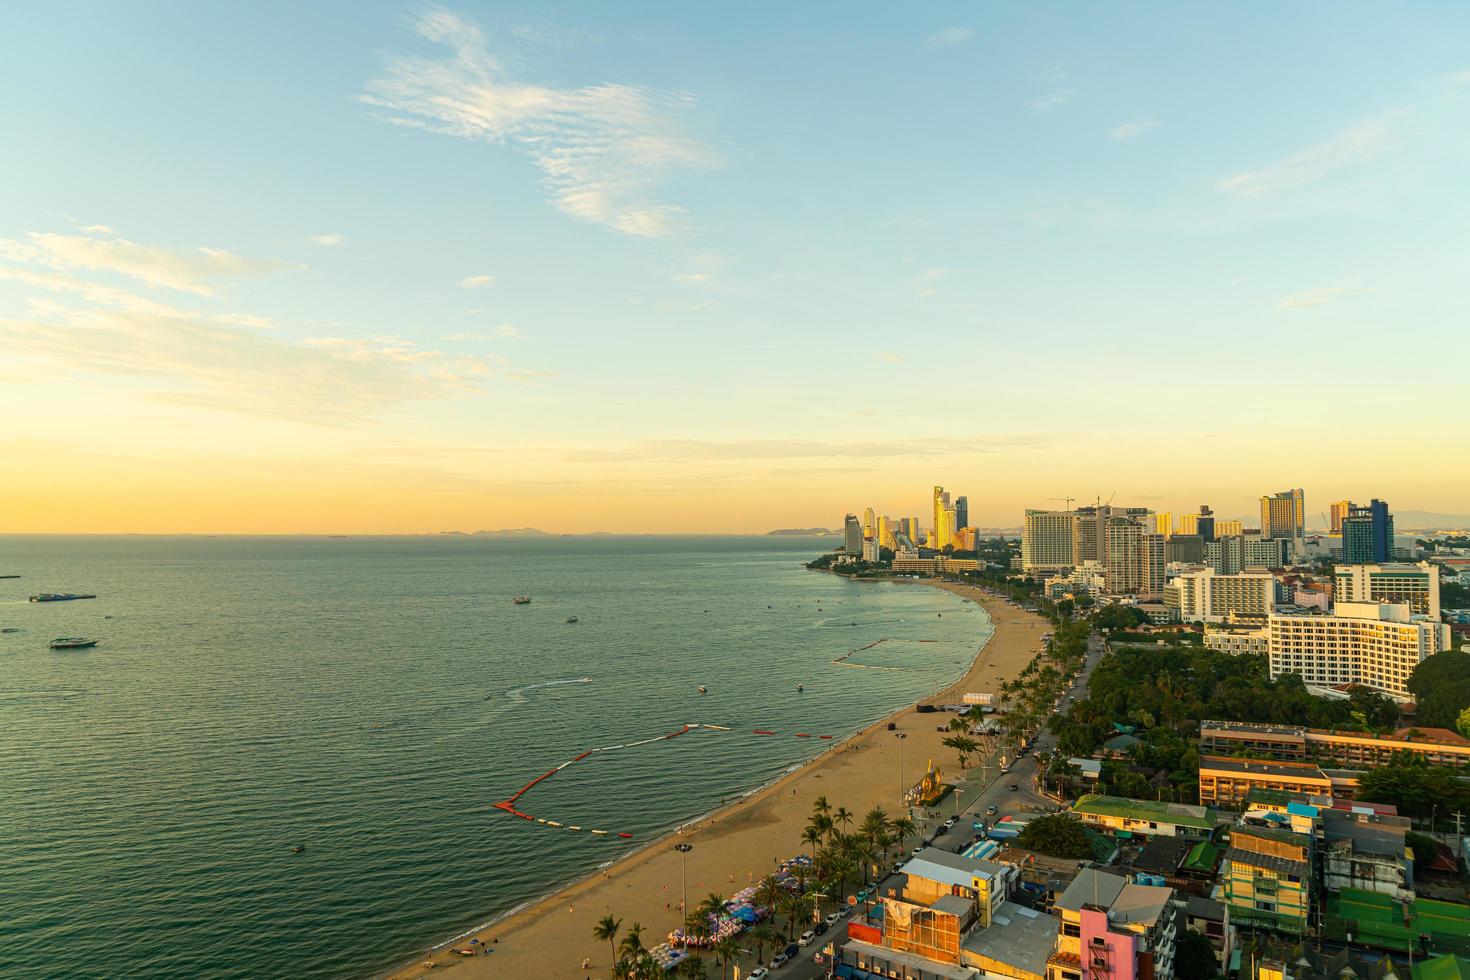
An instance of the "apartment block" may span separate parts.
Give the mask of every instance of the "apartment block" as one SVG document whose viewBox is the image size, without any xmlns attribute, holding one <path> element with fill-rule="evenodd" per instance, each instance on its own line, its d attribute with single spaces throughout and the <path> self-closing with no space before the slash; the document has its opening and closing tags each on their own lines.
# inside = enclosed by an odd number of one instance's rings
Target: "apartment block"
<svg viewBox="0 0 1470 980">
<path fill-rule="evenodd" d="M 1073 536 L 1074 514 L 1070 511 L 1027 510 L 1024 516 L 1021 559 L 1022 567 L 1026 572 L 1046 571 L 1065 572 L 1074 567 Z"/>
<path fill-rule="evenodd" d="M 1334 566 L 1333 599 L 1339 603 L 1407 604 L 1412 612 L 1437 620 L 1441 618 L 1439 568 L 1427 561 L 1415 564 L 1405 563 L 1381 564 L 1349 564 Z"/>
<path fill-rule="evenodd" d="M 1265 618 L 1275 608 L 1275 581 L 1272 575 L 1263 572 L 1222 575 L 1211 569 L 1177 575 L 1165 588 L 1165 604 L 1177 609 L 1182 622 L 1223 623 L 1233 616 Z"/>
<path fill-rule="evenodd" d="M 1450 636 L 1448 626 L 1412 615 L 1407 604 L 1337 603 L 1334 616 L 1271 615 L 1268 619 L 1270 671 L 1273 678 L 1286 674 L 1298 674 L 1308 686 L 1331 687 L 1347 684 L 1363 685 L 1405 700 L 1409 695 L 1406 684 L 1417 665 L 1432 654 L 1449 648 Z"/>
<path fill-rule="evenodd" d="M 1047 980 L 1171 980 L 1174 974 L 1173 961 L 1177 936 L 1176 893 L 1172 888 L 1135 883 L 1124 877 L 1092 868 L 1083 869 L 1057 900 L 1054 908 L 1061 919 L 1054 951 L 1047 963 Z"/>
<path fill-rule="evenodd" d="M 1308 931 L 1312 902 L 1312 837 L 1284 830 L 1234 828 L 1230 836 L 1230 843 L 1221 866 L 1222 900 L 1228 909 L 1231 921 L 1240 926 L 1263 928 L 1299 935 Z"/>
<path fill-rule="evenodd" d="M 1340 732 L 1302 727 L 1221 721 L 1202 721 L 1200 725 L 1199 750 L 1201 754 L 1232 753 L 1288 761 L 1308 761 L 1357 769 L 1370 769 L 1388 765 L 1396 754 L 1409 752 L 1431 765 L 1470 769 L 1470 740 L 1454 731 L 1438 728 L 1405 728 L 1391 734 L 1379 735 L 1366 732 Z"/>
</svg>

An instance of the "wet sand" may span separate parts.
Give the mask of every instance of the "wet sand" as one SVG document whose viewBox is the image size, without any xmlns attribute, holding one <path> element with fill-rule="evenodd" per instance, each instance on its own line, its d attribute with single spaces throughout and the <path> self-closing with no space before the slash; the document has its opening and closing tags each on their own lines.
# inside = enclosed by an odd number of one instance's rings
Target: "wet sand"
<svg viewBox="0 0 1470 980">
<path fill-rule="evenodd" d="M 622 920 L 624 930 L 637 921 L 644 926 L 644 945 L 657 946 L 680 921 L 680 856 L 671 845 L 688 842 L 687 883 L 690 906 L 711 892 L 726 896 L 760 878 L 779 860 L 801 852 L 800 834 L 818 797 L 825 796 L 834 809 L 843 805 L 854 814 L 854 828 L 871 808 L 881 805 L 892 817 L 900 812 L 899 741 L 885 727 L 891 721 L 908 737 L 903 742 L 903 784 L 917 783 L 931 757 L 947 777 L 956 767 L 956 753 L 940 744 L 946 736 L 935 729 L 951 715 L 918 713 L 911 706 L 876 723 L 763 790 L 629 856 L 606 871 L 569 886 L 497 923 L 450 945 L 464 947 L 472 937 L 493 945 L 495 952 L 470 959 L 453 954 L 448 947 L 422 957 L 391 975 L 402 978 L 448 975 L 458 978 L 610 978 L 612 958 L 609 944 L 593 939 L 594 924 L 606 914 Z M 1000 684 L 1017 676 L 1041 648 L 1040 636 L 1051 628 L 1047 621 L 968 586 L 928 583 L 985 606 L 995 629 L 962 679 L 927 701 L 953 703 L 966 691 L 996 691 Z M 742 975 L 756 965 L 750 956 L 741 960 Z"/>
</svg>

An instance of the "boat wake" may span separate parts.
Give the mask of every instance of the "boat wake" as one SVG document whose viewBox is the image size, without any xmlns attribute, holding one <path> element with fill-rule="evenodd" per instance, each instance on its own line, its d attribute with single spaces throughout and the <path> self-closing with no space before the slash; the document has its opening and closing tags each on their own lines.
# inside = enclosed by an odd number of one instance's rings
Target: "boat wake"
<svg viewBox="0 0 1470 980">
<path fill-rule="evenodd" d="M 528 693 L 537 690 L 572 685 L 586 685 L 592 682 L 590 677 L 575 678 L 543 682 L 514 688 L 503 695 L 493 693 L 486 696 L 483 700 L 490 701 L 502 697 L 513 704 L 524 704 L 529 702 Z"/>
</svg>

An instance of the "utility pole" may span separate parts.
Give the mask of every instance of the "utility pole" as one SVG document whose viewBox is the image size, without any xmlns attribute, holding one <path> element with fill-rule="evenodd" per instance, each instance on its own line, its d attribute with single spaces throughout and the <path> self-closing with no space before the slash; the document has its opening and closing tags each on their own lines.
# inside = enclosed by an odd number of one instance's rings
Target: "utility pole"
<svg viewBox="0 0 1470 980">
<path fill-rule="evenodd" d="M 903 765 L 903 742 L 907 737 L 906 733 L 896 733 L 895 736 L 898 741 L 899 751 L 898 771 L 899 793 L 899 806 L 901 810 L 906 807 L 906 800 L 904 790 Z"/>
</svg>

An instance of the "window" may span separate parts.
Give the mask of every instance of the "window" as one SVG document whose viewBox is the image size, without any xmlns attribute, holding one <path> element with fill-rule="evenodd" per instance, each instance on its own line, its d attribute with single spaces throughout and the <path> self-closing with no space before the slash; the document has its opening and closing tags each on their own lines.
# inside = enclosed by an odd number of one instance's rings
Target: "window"
<svg viewBox="0 0 1470 980">
<path fill-rule="evenodd" d="M 1069 937 L 1076 938 L 1080 938 L 1080 926 L 1075 924 L 1063 922 L 1063 934 Z"/>
</svg>

